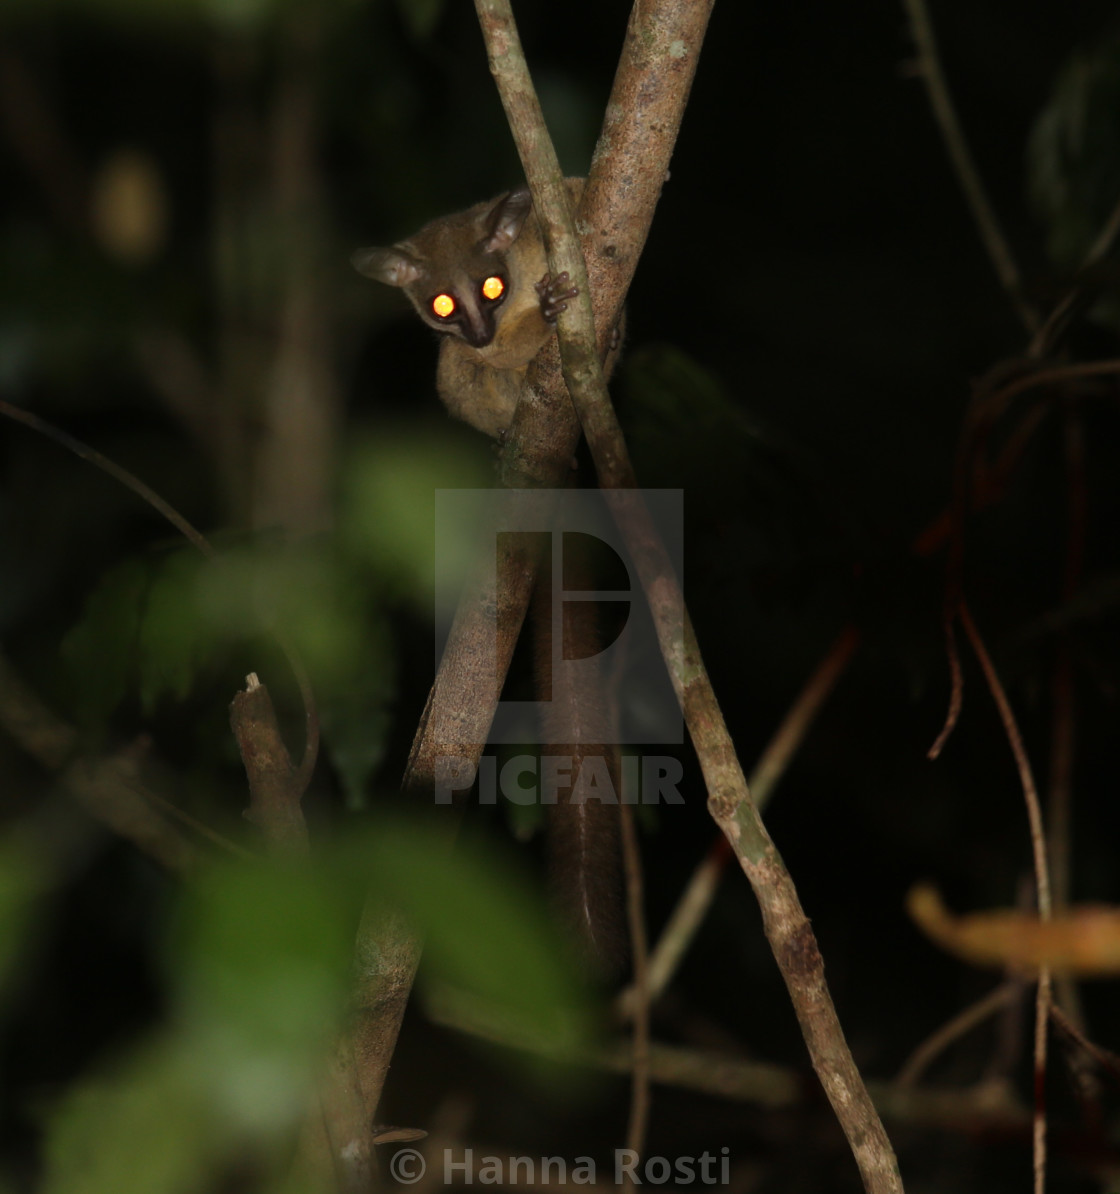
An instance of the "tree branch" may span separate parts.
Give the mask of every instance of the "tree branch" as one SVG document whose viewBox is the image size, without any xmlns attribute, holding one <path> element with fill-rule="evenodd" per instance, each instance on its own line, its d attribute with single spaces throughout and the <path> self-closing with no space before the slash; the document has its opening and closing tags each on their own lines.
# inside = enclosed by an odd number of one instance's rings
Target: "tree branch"
<svg viewBox="0 0 1120 1194">
<path fill-rule="evenodd" d="M 534 205 L 548 241 L 550 271 L 567 270 L 581 293 L 559 320 L 560 352 L 565 380 L 584 429 L 608 503 L 630 550 L 651 608 L 661 648 L 705 776 L 711 813 L 732 845 L 761 905 L 765 931 L 785 980 L 815 1068 L 848 1139 L 868 1192 L 902 1191 L 895 1155 L 847 1046 L 824 979 L 822 959 L 792 881 L 758 814 L 710 683 L 672 565 L 640 495 L 623 437 L 603 382 L 592 329 L 591 292 L 579 263 L 580 247 L 566 209 L 561 175 L 536 103 L 528 100 L 531 88 L 508 0 L 475 0 L 487 39 L 490 61 L 534 196 Z M 623 61 L 608 110 L 615 118 L 599 147 L 581 214 L 585 225 L 598 226 L 594 205 L 600 170 L 610 179 L 627 176 L 628 155 L 641 147 L 647 192 L 664 176 L 689 90 L 710 6 L 668 0 L 660 4 L 634 6 Z M 647 226 L 635 211 L 642 244 Z M 650 217 L 656 196 L 648 193 Z"/>
<path fill-rule="evenodd" d="M 77 735 L 74 729 L 56 716 L 22 680 L 5 656 L 0 653 L 0 727 L 47 770 L 56 774 L 61 784 L 87 812 L 172 872 L 185 873 L 200 862 L 197 848 L 155 806 L 170 804 L 151 790 L 140 777 L 136 752 L 125 750 L 111 756 L 76 755 Z"/>
<path fill-rule="evenodd" d="M 267 688 L 260 682 L 254 672 L 246 678 L 246 688 L 235 695 L 230 707 L 230 721 L 246 771 L 250 790 L 250 803 L 245 817 L 260 829 L 272 852 L 306 855 L 308 848 L 307 828 L 300 805 L 309 777 L 293 764 L 283 740 Z"/>
</svg>

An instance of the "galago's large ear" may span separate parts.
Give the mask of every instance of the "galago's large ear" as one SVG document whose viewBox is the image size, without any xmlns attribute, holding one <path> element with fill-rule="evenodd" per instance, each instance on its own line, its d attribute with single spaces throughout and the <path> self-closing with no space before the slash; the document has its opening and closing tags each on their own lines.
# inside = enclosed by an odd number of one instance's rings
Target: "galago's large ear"
<svg viewBox="0 0 1120 1194">
<path fill-rule="evenodd" d="M 484 251 L 492 253 L 504 253 L 519 236 L 525 221 L 532 207 L 532 197 L 528 187 L 522 187 L 503 196 L 496 201 L 489 218 L 489 233 L 482 243 Z"/>
<path fill-rule="evenodd" d="M 394 287 L 404 287 L 417 280 L 423 272 L 420 265 L 406 250 L 399 246 L 386 248 L 372 247 L 357 250 L 351 257 L 351 264 L 361 274 Z"/>
</svg>

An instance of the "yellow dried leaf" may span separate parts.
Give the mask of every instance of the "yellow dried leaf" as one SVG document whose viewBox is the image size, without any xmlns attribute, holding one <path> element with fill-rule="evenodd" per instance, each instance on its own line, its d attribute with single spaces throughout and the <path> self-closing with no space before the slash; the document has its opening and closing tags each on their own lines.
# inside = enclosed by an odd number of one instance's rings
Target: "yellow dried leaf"
<svg viewBox="0 0 1120 1194">
<path fill-rule="evenodd" d="M 913 886 L 906 900 L 911 917 L 930 938 L 948 952 L 975 965 L 1000 967 L 1034 972 L 1043 966 L 1079 977 L 1120 976 L 1120 908 L 1103 905 L 1082 905 L 1044 922 L 1037 915 L 1010 908 L 955 917 L 946 908 L 938 892 L 927 883 Z"/>
</svg>

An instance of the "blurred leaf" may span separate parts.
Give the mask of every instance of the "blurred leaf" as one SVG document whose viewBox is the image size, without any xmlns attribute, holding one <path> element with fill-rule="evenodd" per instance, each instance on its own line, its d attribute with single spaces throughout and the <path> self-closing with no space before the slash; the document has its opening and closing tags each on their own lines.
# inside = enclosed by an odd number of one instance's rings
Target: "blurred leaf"
<svg viewBox="0 0 1120 1194">
<path fill-rule="evenodd" d="M 720 380 L 683 351 L 671 345 L 649 345 L 630 354 L 623 366 L 624 422 L 645 482 L 656 485 L 661 477 L 671 478 L 674 484 L 684 485 L 703 476 L 705 489 L 713 482 L 738 483 L 750 471 L 745 456 L 768 452 L 762 433 L 733 401 Z"/>
<path fill-rule="evenodd" d="M 289 555 L 287 563 L 293 571 L 279 619 L 285 638 L 295 644 L 310 674 L 326 749 L 342 783 L 348 805 L 354 809 L 364 806 L 366 786 L 383 757 L 390 721 L 390 709 L 398 691 L 395 656 L 384 609 L 370 604 L 351 569 L 336 557 L 320 555 L 311 560 Z"/>
<path fill-rule="evenodd" d="M 365 662 L 369 621 L 366 596 L 353 569 L 327 547 L 312 544 L 285 548 L 257 557 L 260 576 L 257 586 L 261 611 L 299 649 L 312 673 L 330 685 L 348 681 Z M 272 586 L 272 592 L 265 592 L 266 583 Z"/>
<path fill-rule="evenodd" d="M 79 716 L 83 721 L 99 723 L 123 700 L 134 672 L 142 604 L 149 582 L 149 570 L 142 560 L 132 559 L 106 572 L 86 602 L 81 618 L 63 639 L 60 652 L 71 673 L 76 692 Z"/>
<path fill-rule="evenodd" d="M 1114 40 L 1088 52 L 1076 53 L 1061 70 L 1049 101 L 1037 118 L 1027 149 L 1028 187 L 1036 208 L 1048 228 L 1048 249 L 1056 261 L 1069 268 L 1078 268 L 1120 198 L 1120 42 Z"/>
<path fill-rule="evenodd" d="M 530 840 L 543 830 L 545 821 L 543 806 L 537 802 L 522 804 L 507 800 L 503 802 L 507 821 L 516 840 L 523 842 Z"/>
<path fill-rule="evenodd" d="M 261 541 L 230 550 L 213 559 L 199 576 L 197 594 L 199 615 L 215 635 L 228 640 L 278 632 L 297 647 L 310 670 L 330 676 L 348 672 L 364 635 L 363 595 L 352 572 L 325 545 L 308 543 L 290 547 Z"/>
<path fill-rule="evenodd" d="M 106 573 L 88 600 L 82 617 L 63 642 L 63 654 L 73 675 L 83 721 L 101 724 L 135 684 L 148 714 L 166 695 L 180 701 L 188 695 L 199 671 L 213 664 L 234 642 L 272 634 L 296 650 L 310 675 L 328 747 L 351 802 L 356 805 L 382 755 L 396 683 L 393 654 L 383 611 L 369 601 L 351 567 L 322 542 L 290 547 L 263 542 L 233 548 L 208 561 L 190 548 L 122 564 Z"/>
<path fill-rule="evenodd" d="M 908 912 L 921 929 L 943 949 L 972 964 L 1035 974 L 1043 965 L 1063 974 L 1084 978 L 1113 977 L 1120 973 L 1120 907 L 1094 904 L 1073 905 L 1044 921 L 1038 914 L 1007 908 L 956 916 L 948 911 L 938 890 L 926 882 L 914 885 L 905 898 Z"/>
<path fill-rule="evenodd" d="M 200 571 L 205 565 L 205 559 L 192 549 L 182 549 L 166 556 L 153 568 L 145 602 L 141 610 L 138 647 L 140 695 L 143 708 L 149 713 L 166 693 L 181 700 L 188 694 L 198 667 L 214 644 L 197 615 L 196 583 Z"/>
<path fill-rule="evenodd" d="M 440 830 L 391 821 L 322 851 L 316 865 L 259 860 L 217 864 L 185 885 L 164 956 L 170 991 L 166 1028 L 126 1060 L 77 1085 L 58 1103 L 47 1133 L 45 1194 L 184 1194 L 212 1186 L 230 1163 L 255 1165 L 263 1175 L 278 1175 L 290 1161 L 291 1141 L 314 1099 L 317 1078 L 347 1009 L 357 914 L 367 893 L 411 917 L 426 940 L 423 980 L 429 990 L 507 1026 L 513 1034 L 543 1042 L 554 1055 L 583 1043 L 590 1016 L 582 992 L 565 962 L 536 890 L 501 857 L 473 844 L 455 850 Z"/>
<path fill-rule="evenodd" d="M 831 462 L 804 447 L 793 430 L 778 427 L 751 409 L 746 398 L 733 394 L 720 378 L 673 345 L 652 345 L 635 351 L 624 364 L 622 418 L 640 479 L 648 487 L 671 486 L 686 490 L 690 573 L 700 616 L 720 591 L 736 591 L 740 610 L 750 609 L 751 616 L 724 630 L 724 647 L 732 657 L 750 639 L 756 652 L 761 617 L 766 619 L 765 642 L 771 661 L 781 668 L 798 659 L 805 642 L 805 615 L 810 608 L 831 619 L 837 602 L 850 600 L 853 558 L 867 550 L 858 510 L 847 499 L 847 491 L 834 486 Z"/>
<path fill-rule="evenodd" d="M 246 30 L 265 23 L 277 7 L 276 0 L 200 0 L 200 8 L 220 26 L 231 31 Z"/>
<path fill-rule="evenodd" d="M 635 351 L 626 361 L 623 374 L 625 423 L 643 479 L 648 484 L 664 483 L 663 478 L 678 486 L 695 487 L 696 497 L 713 509 L 715 518 L 727 518 L 726 506 L 740 514 L 743 509 L 764 512 L 767 526 L 791 519 L 814 489 L 812 469 L 801 459 L 797 446 L 775 429 L 766 426 L 732 398 L 722 380 L 673 345 L 651 345 Z"/>
<path fill-rule="evenodd" d="M 437 488 L 489 488 L 494 476 L 479 469 L 477 457 L 452 442 L 438 440 L 429 433 L 395 437 L 386 435 L 357 444 L 346 463 L 343 476 L 343 496 L 339 518 L 340 536 L 349 555 L 373 569 L 380 586 L 426 607 L 433 584 L 434 493 Z"/>
<path fill-rule="evenodd" d="M 144 265 L 164 248 L 168 222 L 168 200 L 165 181 L 157 163 L 150 155 L 131 148 L 119 148 L 101 165 L 92 183 L 91 208 L 91 223 L 98 241 L 108 254 L 128 266 Z"/>
<path fill-rule="evenodd" d="M 353 895 L 331 878 L 329 869 L 261 862 L 215 867 L 189 888 L 183 901 L 168 963 L 182 1020 L 195 1032 L 227 1041 L 246 1063 L 246 1075 L 269 1079 L 271 1087 L 261 1087 L 258 1096 L 269 1102 L 282 1094 L 284 1073 L 301 1058 L 308 1064 L 332 1036 L 347 991 L 353 935 Z M 235 1101 L 247 1117 L 256 1118 L 252 1100 L 242 1101 L 242 1093 L 234 1089 Z"/>
<path fill-rule="evenodd" d="M 565 956 L 555 925 L 545 910 L 539 889 L 504 855 L 474 840 L 452 844 L 441 826 L 386 819 L 332 847 L 326 846 L 314 867 L 270 863 L 232 864 L 213 869 L 186 893 L 168 961 L 181 1021 L 204 1036 L 227 1037 L 226 1049 L 255 1061 L 261 1072 L 315 1053 L 331 1038 L 348 991 L 357 910 L 368 897 L 410 918 L 425 941 L 423 981 L 464 992 L 526 1035 L 547 1039 L 562 1049 L 583 1041 L 590 1021 L 585 994 Z"/>
<path fill-rule="evenodd" d="M 528 842 L 544 830 L 546 818 L 544 805 L 534 798 L 524 803 L 504 798 L 497 802 L 500 812 L 515 839 L 520 842 Z M 530 740 L 536 725 L 531 716 L 526 721 L 525 742 L 496 745 L 491 761 L 496 779 L 496 785 L 504 794 L 508 782 L 504 770 L 512 762 L 516 767 L 526 754 L 536 757 L 541 747 Z M 486 781 L 483 769 L 489 764 L 480 761 L 479 769 L 482 774 L 480 785 Z"/>
<path fill-rule="evenodd" d="M 590 1029 L 590 1013 L 585 994 L 566 958 L 555 924 L 546 913 L 539 892 L 503 857 L 472 842 L 471 849 L 453 848 L 441 836 L 407 825 L 385 825 L 362 851 L 374 893 L 415 921 L 425 942 L 422 982 L 443 1000 L 450 995 L 485 1009 L 517 1036 L 540 1042 L 559 1055 L 586 1042 Z"/>
<path fill-rule="evenodd" d="M 253 1189 L 309 1194 L 325 1189 L 292 1164 L 292 1140 L 315 1096 L 316 1065 L 291 1073 L 248 1066 L 235 1038 L 210 1038 L 189 1032 L 164 1033 L 124 1061 L 76 1084 L 53 1110 L 46 1139 L 44 1194 L 195 1194 L 199 1190 L 228 1188 L 229 1173 L 257 1175 L 265 1181 Z"/>
<path fill-rule="evenodd" d="M 171 992 L 171 1021 L 166 1029 L 124 1063 L 80 1084 L 62 1101 L 53 1118 L 47 1144 L 47 1194 L 174 1194 L 207 1188 L 226 1165 L 250 1162 L 265 1170 L 278 1169 L 290 1160 L 291 1140 L 311 1103 L 324 1058 L 339 1027 L 349 987 L 354 923 L 354 893 L 333 869 L 244 862 L 215 866 L 185 887 L 166 962 Z"/>
<path fill-rule="evenodd" d="M 214 1160 L 218 1143 L 225 1144 L 221 1121 L 200 1090 L 190 1088 L 178 1055 L 166 1050 L 152 1050 L 122 1068 L 80 1083 L 68 1093 L 52 1118 L 46 1144 L 46 1172 L 42 1194 L 184 1194 L 201 1189 Z"/>
<path fill-rule="evenodd" d="M 9 973 L 19 958 L 33 926 L 38 898 L 47 882 L 42 862 L 28 843 L 13 835 L 0 843 L 0 993 L 5 989 Z"/>
<path fill-rule="evenodd" d="M 362 808 L 369 779 L 382 759 L 389 726 L 389 710 L 396 693 L 395 657 L 384 611 L 368 600 L 348 561 L 338 558 L 327 544 L 306 543 L 297 548 L 275 549 L 255 547 L 222 554 L 201 574 L 199 590 L 203 616 L 213 623 L 215 631 L 231 636 L 259 633 L 263 627 L 274 627 L 297 653 L 309 673 L 326 749 L 342 783 L 350 808 Z"/>
<path fill-rule="evenodd" d="M 349 681 L 340 680 L 333 688 L 315 687 L 324 745 L 341 783 L 348 808 L 357 810 L 365 808 L 369 781 L 383 759 L 391 721 L 390 709 L 396 695 L 396 663 L 382 635 L 372 634 L 353 658 L 358 665 Z"/>
<path fill-rule="evenodd" d="M 80 619 L 64 638 L 61 649 L 75 686 L 80 719 L 98 725 L 118 706 L 133 684 L 137 685 L 143 706 L 149 712 L 167 692 L 180 699 L 188 693 L 196 671 L 216 646 L 211 629 L 197 618 L 196 578 L 206 562 L 191 547 L 158 556 L 130 559 L 106 572 L 87 601 Z"/>
<path fill-rule="evenodd" d="M 681 349 L 669 344 L 643 346 L 628 356 L 625 363 L 625 386 L 628 410 L 639 420 L 668 424 L 678 428 L 685 418 L 694 419 L 703 428 L 725 431 L 735 425 L 744 436 L 759 434 L 741 408 L 732 402 L 726 388 L 720 379 Z"/>
</svg>

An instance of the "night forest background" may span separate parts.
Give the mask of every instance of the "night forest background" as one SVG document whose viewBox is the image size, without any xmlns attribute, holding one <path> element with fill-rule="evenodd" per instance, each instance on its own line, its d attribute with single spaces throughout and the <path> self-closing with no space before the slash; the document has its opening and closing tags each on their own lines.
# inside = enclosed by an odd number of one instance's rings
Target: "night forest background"
<svg viewBox="0 0 1120 1194">
<path fill-rule="evenodd" d="M 368 886 L 410 908 L 431 944 L 378 1117 L 478 1153 L 606 1157 L 624 1138 L 630 1091 L 625 1075 L 542 1063 L 439 1022 L 440 990 L 465 986 L 527 1018 L 561 1011 L 611 1036 L 606 996 L 585 991 L 550 934 L 538 827 L 504 809 L 469 809 L 459 850 L 443 865 L 396 791 L 432 676 L 431 543 L 434 490 L 492 483 L 493 445 L 445 415 L 434 393 L 435 342 L 399 294 L 357 276 L 348 256 L 521 182 L 472 7 L 460 0 L 6 0 L 0 12 L 0 401 L 47 420 L 143 480 L 213 542 L 210 560 L 120 482 L 26 425 L 0 418 L 0 1191 L 285 1191 L 310 1079 L 344 1003 L 354 930 Z M 643 486 L 684 490 L 684 593 L 739 755 L 749 769 L 836 638 L 852 627 L 860 640 L 766 808 L 766 822 L 797 883 L 856 1062 L 876 1090 L 911 1194 L 1025 1191 L 1030 1180 L 1031 985 L 936 1057 L 907 1102 L 888 1086 L 927 1036 L 1005 979 L 941 953 L 906 916 L 906 891 L 929 879 L 955 912 L 1031 905 L 1031 854 L 1022 794 L 1004 729 L 964 636 L 962 718 L 936 762 L 926 756 L 945 719 L 951 686 L 942 613 L 961 437 L 990 379 L 1023 376 L 1029 336 L 992 268 L 931 114 L 902 5 L 716 4 L 671 170 L 629 298 L 625 351 L 611 389 Z M 1120 903 L 1117 731 L 1120 663 L 1120 419 L 1115 371 L 1026 389 L 984 426 L 965 519 L 959 577 L 1019 721 L 1045 805 L 1068 829 L 1068 888 L 1074 902 Z M 1044 315 L 1079 287 L 1046 364 L 1116 358 L 1120 311 L 1115 249 L 1078 272 L 1120 199 L 1120 27 L 1104 0 L 944 0 L 931 13 L 958 113 L 1022 274 L 1021 301 Z M 776 1066 L 772 1092 L 744 1099 L 655 1084 L 647 1151 L 667 1157 L 728 1150 L 735 1191 L 834 1194 L 861 1188 L 849 1151 L 815 1080 L 747 882 L 733 865 L 652 1018 L 655 1040 Z M 260 849 L 228 707 L 250 671 L 268 685 L 295 757 L 303 750 L 303 704 L 276 627 L 304 656 L 320 712 L 324 748 L 304 805 L 314 853 L 331 878 L 247 876 L 242 853 Z M 525 49 L 565 173 L 586 174 L 629 14 L 623 0 L 516 5 Z M 1117 1078 L 1055 1035 L 1048 1079 L 1051 1192 L 1120 1191 Z M 682 747 L 684 804 L 640 818 L 648 932 L 655 941 L 691 874 L 717 840 L 695 759 Z M 1076 988 L 1087 1036 L 1120 1051 L 1115 983 L 1097 979 Z"/>
</svg>

